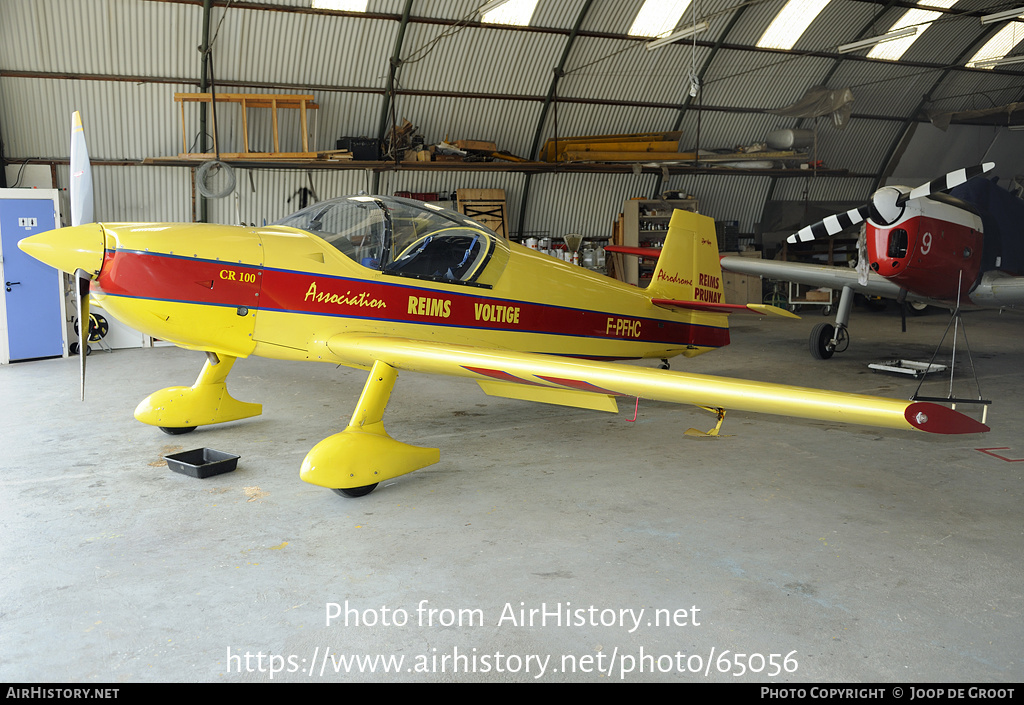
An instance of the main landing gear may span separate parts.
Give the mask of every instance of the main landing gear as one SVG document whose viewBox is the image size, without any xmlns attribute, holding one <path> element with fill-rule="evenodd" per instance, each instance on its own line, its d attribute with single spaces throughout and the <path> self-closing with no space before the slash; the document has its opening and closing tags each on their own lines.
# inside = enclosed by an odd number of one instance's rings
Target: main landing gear
<svg viewBox="0 0 1024 705">
<path fill-rule="evenodd" d="M 835 324 L 820 323 L 813 328 L 809 340 L 809 349 L 811 354 L 815 359 L 822 360 L 830 359 L 837 352 L 843 352 L 848 348 L 850 340 L 847 328 L 853 304 L 854 294 L 852 288 L 844 286 L 841 293 Z"/>
<path fill-rule="evenodd" d="M 384 429 L 382 416 L 397 378 L 397 369 L 378 360 L 373 367 L 348 426 L 341 432 L 322 440 L 306 455 L 299 476 L 307 482 L 328 488 L 345 497 L 362 497 L 373 491 L 380 482 L 438 462 L 441 452 L 437 449 L 415 447 L 392 439 Z M 237 401 L 227 393 L 226 378 L 236 358 L 207 352 L 207 362 L 193 387 L 171 387 L 153 393 L 139 404 L 135 413 L 137 419 L 173 436 L 188 433 L 197 427 L 260 415 L 262 405 Z"/>
<path fill-rule="evenodd" d="M 360 497 L 369 494 L 380 482 L 437 463 L 441 455 L 439 449 L 417 447 L 400 442 L 390 437 L 384 429 L 382 417 L 398 375 L 397 370 L 384 362 L 376 361 L 373 366 L 348 426 L 341 432 L 324 439 L 308 453 L 302 464 L 300 476 L 304 481 L 331 489 L 344 497 Z"/>
<path fill-rule="evenodd" d="M 248 418 L 262 413 L 262 405 L 238 401 L 229 395 L 226 386 L 226 378 L 237 358 L 207 352 L 207 360 L 193 387 L 171 387 L 155 392 L 141 402 L 136 409 L 135 418 L 144 423 L 158 427 L 167 434 L 176 435 L 187 433 L 202 425 L 207 425 Z"/>
</svg>

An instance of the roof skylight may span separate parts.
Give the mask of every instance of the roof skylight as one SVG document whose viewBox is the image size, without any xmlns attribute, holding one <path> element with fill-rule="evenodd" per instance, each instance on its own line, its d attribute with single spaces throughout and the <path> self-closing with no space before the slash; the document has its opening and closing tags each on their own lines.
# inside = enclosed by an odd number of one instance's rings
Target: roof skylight
<svg viewBox="0 0 1024 705">
<path fill-rule="evenodd" d="M 690 0 L 645 0 L 628 33 L 630 36 L 649 37 L 658 37 L 672 32 L 679 22 L 683 14 L 690 5 Z"/>
<path fill-rule="evenodd" d="M 908 27 L 918 27 L 917 33 L 903 38 L 878 44 L 867 53 L 868 58 L 898 60 L 923 33 L 932 22 L 943 14 L 941 13 L 923 9 L 909 9 L 893 26 L 888 29 L 887 33 L 895 32 Z M 918 5 L 922 7 L 931 7 L 948 9 L 959 0 L 919 0 Z"/>
<path fill-rule="evenodd" d="M 481 22 L 489 24 L 497 24 L 525 26 L 529 24 L 539 0 L 508 0 L 503 3 L 488 3 L 481 15 Z M 487 5 L 491 5 L 490 9 L 486 9 Z"/>
<path fill-rule="evenodd" d="M 1004 57 L 1024 39 L 1024 24 L 1016 22 L 1009 22 L 980 49 L 965 66 L 981 68 L 991 68 L 995 65 L 994 61 Z"/>
<path fill-rule="evenodd" d="M 339 11 L 365 12 L 368 5 L 368 0 L 312 0 L 311 7 L 315 9 L 323 9 Z"/>
<path fill-rule="evenodd" d="M 768 27 L 756 45 L 762 48 L 791 49 L 810 24 L 828 4 L 832 0 L 789 0 Z"/>
</svg>

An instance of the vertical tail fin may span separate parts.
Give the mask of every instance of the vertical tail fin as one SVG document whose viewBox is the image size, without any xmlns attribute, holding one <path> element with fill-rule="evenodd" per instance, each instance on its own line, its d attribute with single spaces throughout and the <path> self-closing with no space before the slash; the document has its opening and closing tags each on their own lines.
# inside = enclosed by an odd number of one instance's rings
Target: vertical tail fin
<svg viewBox="0 0 1024 705">
<path fill-rule="evenodd" d="M 720 304 L 725 302 L 721 268 L 714 222 L 711 218 L 682 210 L 676 210 L 672 215 L 667 235 L 648 289 L 652 298 Z"/>
</svg>

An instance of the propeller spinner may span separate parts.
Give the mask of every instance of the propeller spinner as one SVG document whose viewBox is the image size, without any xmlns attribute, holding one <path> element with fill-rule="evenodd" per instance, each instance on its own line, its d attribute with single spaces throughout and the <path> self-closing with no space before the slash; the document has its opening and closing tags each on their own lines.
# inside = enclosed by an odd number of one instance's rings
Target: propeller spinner
<svg viewBox="0 0 1024 705">
<path fill-rule="evenodd" d="M 787 242 L 794 244 L 832 236 L 851 226 L 870 218 L 876 223 L 884 226 L 893 224 L 903 216 L 905 204 L 911 200 L 928 196 L 932 194 L 946 192 L 964 183 L 971 178 L 986 173 L 994 168 L 995 164 L 991 162 L 956 170 L 911 190 L 901 187 L 889 186 L 879 189 L 872 194 L 870 203 L 855 209 L 827 217 L 823 220 L 802 229 L 788 238 Z"/>
</svg>

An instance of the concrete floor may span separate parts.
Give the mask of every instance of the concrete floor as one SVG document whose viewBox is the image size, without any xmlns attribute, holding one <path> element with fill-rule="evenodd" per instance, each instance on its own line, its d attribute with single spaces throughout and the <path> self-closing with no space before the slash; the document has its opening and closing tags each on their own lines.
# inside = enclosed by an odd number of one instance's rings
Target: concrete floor
<svg viewBox="0 0 1024 705">
<path fill-rule="evenodd" d="M 171 348 L 94 353 L 89 359 L 88 401 L 78 401 L 77 359 L 20 363 L 0 368 L 0 532 L 0 681 L 105 682 L 188 681 L 528 681 L 1015 682 L 1024 678 L 1022 482 L 1024 447 L 1017 422 L 1022 416 L 1021 317 L 984 311 L 967 319 L 983 395 L 993 400 L 989 434 L 948 438 L 730 412 L 720 439 L 684 436 L 687 427 L 711 428 L 714 418 L 695 409 L 648 402 L 612 415 L 485 397 L 472 382 L 402 374 L 388 409 L 387 430 L 402 441 L 441 448 L 441 463 L 385 484 L 363 499 L 346 499 L 298 480 L 304 453 L 347 421 L 366 376 L 355 370 L 254 359 L 239 361 L 228 382 L 236 398 L 264 403 L 264 416 L 173 438 L 132 420 L 135 403 L 156 388 L 193 382 L 204 356 Z M 898 314 L 855 311 L 852 348 L 829 362 L 814 362 L 807 353 L 806 334 L 822 317 L 813 311 L 800 321 L 734 320 L 733 346 L 690 361 L 677 358 L 675 368 L 907 398 L 916 382 L 867 370 L 866 363 L 897 357 L 927 360 L 947 323 L 944 314 L 909 319 L 910 333 L 900 334 Z M 236 472 L 201 481 L 168 471 L 162 454 L 205 446 L 242 455 Z M 334 672 L 343 658 L 380 656 L 403 659 L 397 672 Z M 555 615 L 529 624 L 529 611 L 546 609 Z M 943 382 L 923 393 L 946 394 Z M 336 603 L 344 614 L 327 623 Z"/>
</svg>

